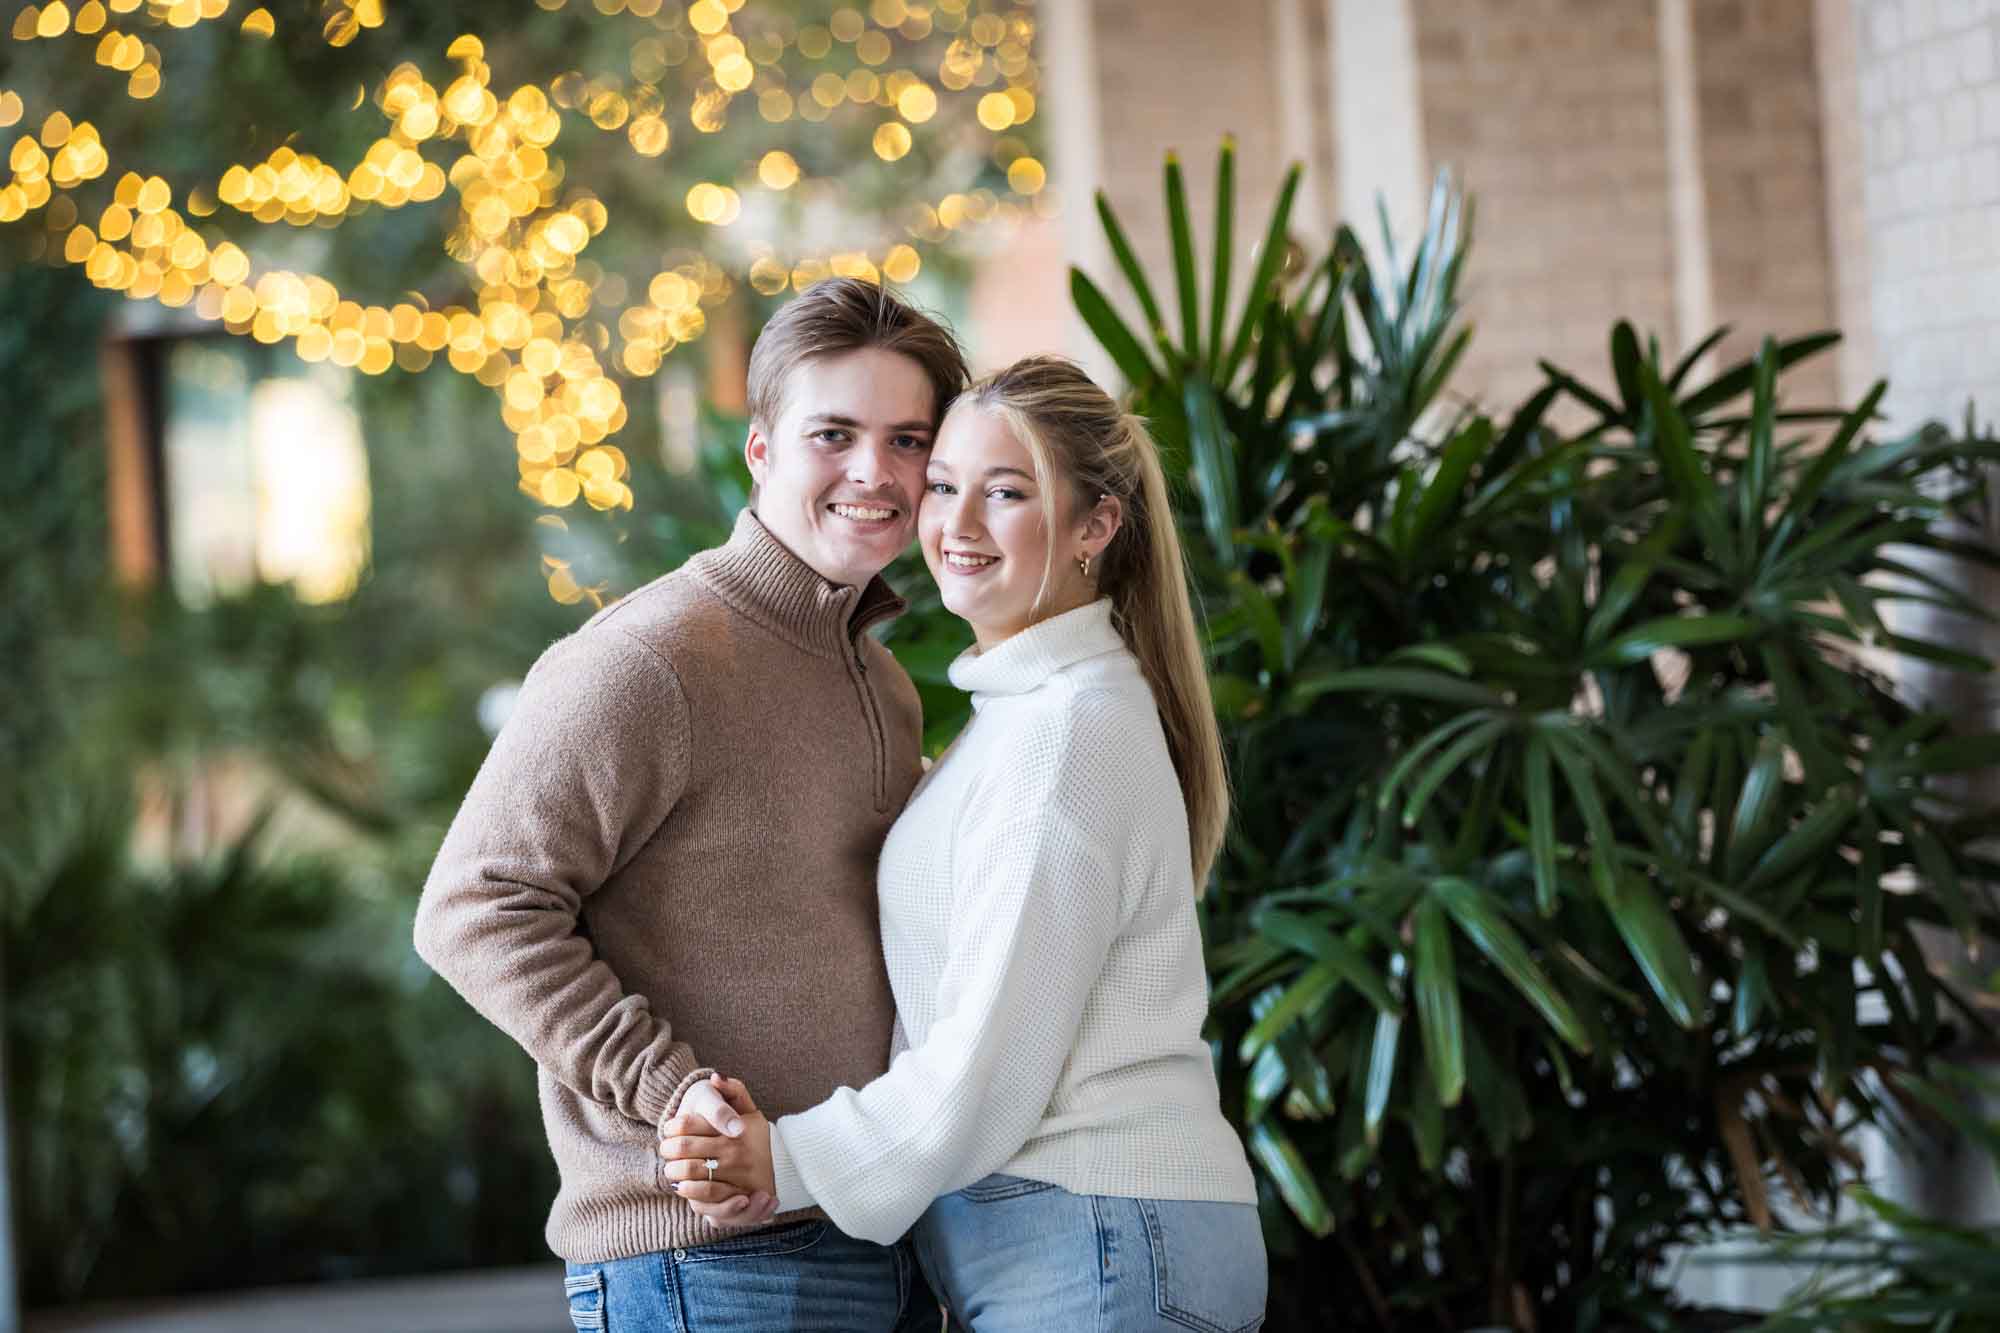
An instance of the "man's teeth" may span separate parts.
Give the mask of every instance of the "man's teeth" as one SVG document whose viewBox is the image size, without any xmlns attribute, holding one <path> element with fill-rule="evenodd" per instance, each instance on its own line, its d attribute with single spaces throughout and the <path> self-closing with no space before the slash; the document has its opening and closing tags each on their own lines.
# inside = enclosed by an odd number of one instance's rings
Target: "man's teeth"
<svg viewBox="0 0 2000 1333">
<path fill-rule="evenodd" d="M 983 568 L 997 562 L 998 557 L 949 552 L 944 555 L 947 565 L 955 568 L 968 569 Z"/>
<path fill-rule="evenodd" d="M 840 516 L 855 520 L 866 521 L 881 521 L 895 517 L 895 510 L 890 508 L 879 508 L 837 503 L 832 506 L 833 511 Z"/>
</svg>

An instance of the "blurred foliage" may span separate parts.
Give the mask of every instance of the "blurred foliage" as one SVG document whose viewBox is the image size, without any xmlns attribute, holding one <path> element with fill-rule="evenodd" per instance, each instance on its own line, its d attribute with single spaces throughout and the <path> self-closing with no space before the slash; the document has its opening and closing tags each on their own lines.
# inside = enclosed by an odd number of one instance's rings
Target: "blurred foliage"
<svg viewBox="0 0 2000 1333">
<path fill-rule="evenodd" d="M 1786 1237 L 1771 1246 L 1771 1259 L 1793 1265 L 1809 1265 L 1815 1270 L 1768 1321 L 1758 1325 L 1758 1333 L 1892 1333 L 1896 1330 L 1920 1330 L 1927 1333 L 1972 1333 L 2000 1327 L 2000 1226 L 1961 1225 L 1921 1216 L 1865 1188 L 1850 1190 L 1859 1207 L 1855 1219 L 1830 1228 Z M 2000 1080 L 1960 1067 L 1940 1065 L 1930 1078 L 1900 1074 L 1897 1086 L 1917 1120 L 1907 1127 L 1917 1140 L 1942 1127 L 1982 1159 L 2000 1185 L 2000 1120 L 1988 1118 L 1977 1105 L 2000 1103 Z"/>
<path fill-rule="evenodd" d="M 30 1305 L 272 1281 L 537 1259 L 552 1177 L 526 1058 L 413 961 L 407 942 L 415 891 L 441 830 L 486 750 L 476 702 L 583 614 L 551 603 L 534 577 L 532 513 L 504 473 L 479 486 L 478 444 L 462 424 L 480 391 L 448 376 L 365 404 L 376 487 L 378 572 L 348 604 L 308 608 L 279 588 L 257 588 L 199 611 L 107 585 L 99 383 L 60 367 L 95 342 L 105 303 L 73 276 L 26 268 L 0 275 L 0 386 L 15 405 L 9 460 L 33 471 L 6 530 L 4 638 L 17 686 L 0 694 L 0 911 L 7 1108 L 22 1291 Z M 317 833 L 326 853 L 307 860 L 253 822 L 214 818 L 232 800 L 281 799 L 297 786 L 346 818 Z M 130 845 L 136 823 L 161 848 Z"/>
<path fill-rule="evenodd" d="M 126 854 L 132 811 L 118 784 L 79 772 L 6 812 L 9 835 L 0 881 L 5 893 L 6 1045 L 13 1178 L 23 1296 L 30 1305 L 82 1296 L 105 1297 L 536 1258 L 552 1177 L 519 1052 L 401 962 L 408 926 L 401 904 L 357 897 L 350 873 L 323 862 L 268 860 L 255 830 L 211 856 L 154 871 L 136 868 Z"/>
<path fill-rule="evenodd" d="M 1782 374 L 1834 336 L 1766 343 L 1753 361 L 1701 374 L 1703 345 L 1672 365 L 1623 322 L 1610 333 L 1610 388 L 1546 364 L 1546 385 L 1500 419 L 1451 397 L 1448 382 L 1469 337 L 1456 305 L 1470 225 L 1460 197 L 1441 179 L 1415 250 L 1372 263 L 1348 227 L 1294 279 L 1285 272 L 1293 171 L 1265 227 L 1246 292 L 1232 303 L 1233 149 L 1224 145 L 1206 292 L 1178 162 L 1164 168 L 1172 272 L 1155 281 L 1102 198 L 1098 209 L 1139 321 L 1127 323 L 1089 274 L 1072 273 L 1077 308 L 1124 374 L 1186 490 L 1181 521 L 1210 627 L 1212 675 L 1237 794 L 1234 833 L 1204 907 L 1223 1094 L 1257 1161 L 1273 1250 L 1272 1328 L 1688 1328 L 1668 1289 L 1673 1254 L 1719 1227 L 1771 1224 L 1774 1185 L 1826 1205 L 1857 1166 L 1848 1132 L 1881 1113 L 1868 1072 L 1923 1068 L 1961 1026 L 1990 1027 L 1926 958 L 1926 941 L 1995 932 L 1994 809 L 1968 808 L 1946 783 L 2000 762 L 2000 736 L 1956 732 L 1950 715 L 1909 701 L 1883 670 L 1896 656 L 1959 671 L 1990 671 L 1978 655 L 1910 634 L 1898 610 L 1939 608 L 1989 625 L 1994 617 L 1940 575 L 1940 560 L 2000 565 L 2000 549 L 1969 532 L 2000 442 L 1930 426 L 1899 439 L 1874 437 L 1879 385 L 1853 410 L 1793 410 L 1782 403 Z"/>
</svg>

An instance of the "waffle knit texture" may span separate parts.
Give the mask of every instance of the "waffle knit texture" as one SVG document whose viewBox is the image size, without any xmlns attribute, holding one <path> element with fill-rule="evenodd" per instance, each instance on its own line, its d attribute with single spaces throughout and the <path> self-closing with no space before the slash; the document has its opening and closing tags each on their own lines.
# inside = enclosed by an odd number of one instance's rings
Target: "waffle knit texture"
<svg viewBox="0 0 2000 1333">
<path fill-rule="evenodd" d="M 885 1076 L 776 1121 L 771 1142 L 781 1209 L 817 1203 L 844 1233 L 885 1243 L 901 1235 L 936 1198 L 999 1171 L 1055 1184 L 1078 1194 L 1254 1203 L 1256 1190 L 1241 1142 L 1221 1114 L 1210 1052 L 1200 1033 L 1209 1001 L 1193 891 L 1186 811 L 1151 691 L 1102 600 L 1027 628 L 983 655 L 971 649 L 950 668 L 953 684 L 972 693 L 975 718 L 923 780 L 884 845 L 879 885 L 884 950 L 900 1020 L 899 1050 Z"/>
<path fill-rule="evenodd" d="M 537 661 L 448 833 L 424 889 L 414 931 L 420 956 L 535 1059 L 545 1128 L 562 1180 L 545 1232 L 552 1251 L 571 1262 L 598 1262 L 721 1240 L 668 1186 L 655 1150 L 656 1126 L 673 1115 L 684 1091 L 713 1067 L 745 1079 L 772 1115 L 802 1109 L 884 1072 L 895 1016 L 880 946 L 874 883 L 881 842 L 920 774 L 920 701 L 907 675 L 865 630 L 905 606 L 879 578 L 863 589 L 833 585 L 793 555 L 746 510 L 730 540 L 602 611 Z"/>
</svg>

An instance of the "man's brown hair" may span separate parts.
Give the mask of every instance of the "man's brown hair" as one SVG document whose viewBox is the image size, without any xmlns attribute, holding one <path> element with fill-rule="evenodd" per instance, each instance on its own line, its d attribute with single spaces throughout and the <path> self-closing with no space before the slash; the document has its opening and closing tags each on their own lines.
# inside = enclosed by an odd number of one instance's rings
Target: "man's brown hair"
<svg viewBox="0 0 2000 1333">
<path fill-rule="evenodd" d="M 750 357 L 747 379 L 748 406 L 752 422 L 769 435 L 782 413 L 787 382 L 794 367 L 813 358 L 875 347 L 903 355 L 918 363 L 934 390 L 933 421 L 940 420 L 969 377 L 964 356 L 953 334 L 940 322 L 908 304 L 881 285 L 861 279 L 841 277 L 818 282 L 782 308 L 761 331 Z"/>
</svg>

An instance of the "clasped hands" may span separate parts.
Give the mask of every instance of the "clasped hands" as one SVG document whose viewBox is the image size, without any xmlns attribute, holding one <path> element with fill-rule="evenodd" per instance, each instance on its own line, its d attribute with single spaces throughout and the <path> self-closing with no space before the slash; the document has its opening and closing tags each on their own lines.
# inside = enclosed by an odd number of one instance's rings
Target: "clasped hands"
<svg viewBox="0 0 2000 1333">
<path fill-rule="evenodd" d="M 777 1206 L 769 1122 L 758 1110 L 743 1082 L 716 1074 L 688 1089 L 675 1116 L 659 1125 L 657 1147 L 669 1185 L 709 1224 L 721 1227 L 757 1226 L 774 1216 Z M 711 1158 L 717 1163 L 711 1174 L 705 1163 Z"/>
</svg>

